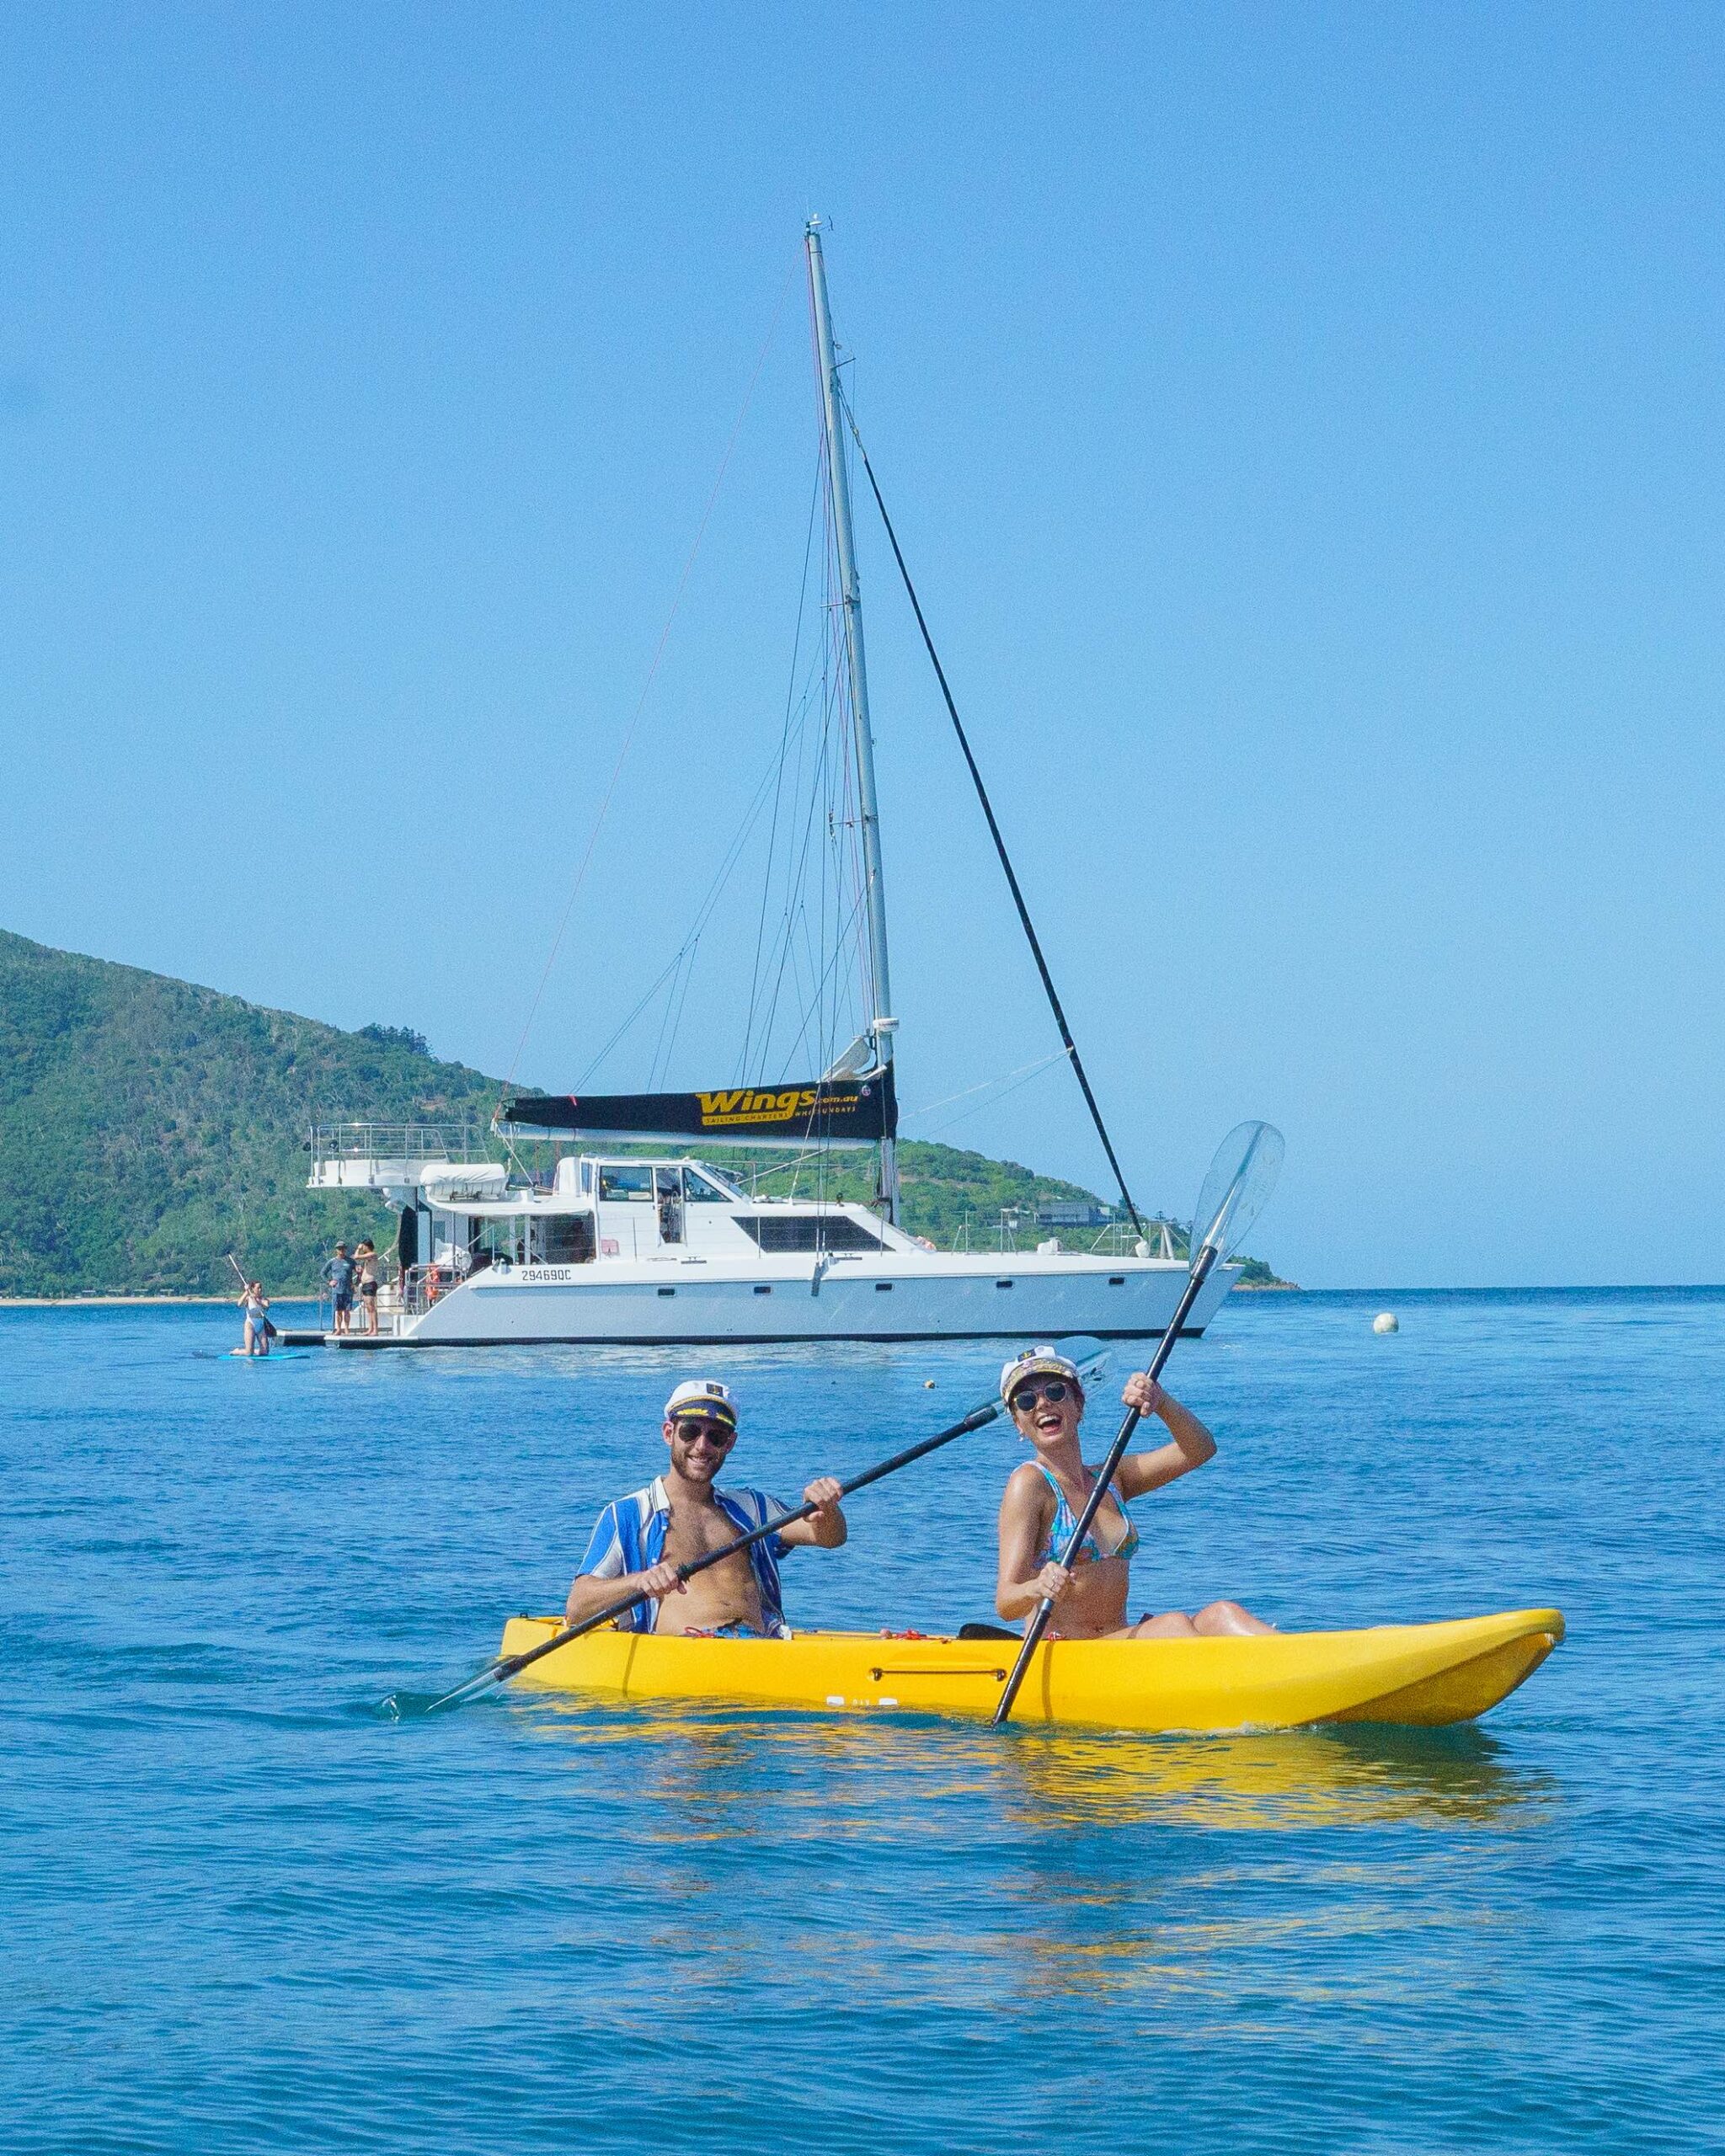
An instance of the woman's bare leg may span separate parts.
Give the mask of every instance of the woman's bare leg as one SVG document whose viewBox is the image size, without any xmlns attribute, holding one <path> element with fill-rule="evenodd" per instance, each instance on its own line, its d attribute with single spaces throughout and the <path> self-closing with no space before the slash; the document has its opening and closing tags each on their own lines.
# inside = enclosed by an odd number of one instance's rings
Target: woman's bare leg
<svg viewBox="0 0 1725 2156">
<path fill-rule="evenodd" d="M 1237 1603 L 1224 1600 L 1213 1603 L 1199 1611 L 1192 1621 L 1194 1630 L 1205 1636 L 1241 1636 L 1268 1634 L 1277 1629 L 1255 1617 Z"/>
<path fill-rule="evenodd" d="M 1197 1628 L 1193 1620 L 1182 1612 L 1173 1611 L 1147 1617 L 1114 1636 L 1141 1639 L 1193 1637 L 1196 1636 Z"/>
</svg>

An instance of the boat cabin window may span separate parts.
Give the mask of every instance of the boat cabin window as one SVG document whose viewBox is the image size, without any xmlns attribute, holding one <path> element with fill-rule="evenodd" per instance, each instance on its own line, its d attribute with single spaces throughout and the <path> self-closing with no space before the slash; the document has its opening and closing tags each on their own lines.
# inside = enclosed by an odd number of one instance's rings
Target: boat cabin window
<svg viewBox="0 0 1725 2156">
<path fill-rule="evenodd" d="M 653 1166 L 645 1163 L 612 1163 L 601 1165 L 599 1177 L 601 1202 L 628 1202 L 653 1203 L 654 1197 Z"/>
<path fill-rule="evenodd" d="M 735 1199 L 698 1169 L 687 1165 L 684 1169 L 686 1203 L 736 1203 Z"/>
<path fill-rule="evenodd" d="M 736 1215 L 737 1221 L 763 1251 L 776 1252 L 880 1251 L 885 1246 L 881 1240 L 844 1214 L 774 1216 L 767 1215 Z"/>
<path fill-rule="evenodd" d="M 520 1215 L 488 1218 L 482 1225 L 480 1245 L 487 1264 L 500 1260 L 515 1263 L 526 1262 L 526 1251 L 523 1222 Z"/>
<path fill-rule="evenodd" d="M 595 1257 L 595 1246 L 593 1217 L 587 1213 L 567 1215 L 551 1214 L 535 1223 L 534 1235 L 541 1262 L 553 1266 L 587 1262 Z"/>
<path fill-rule="evenodd" d="M 585 1196 L 591 1196 L 593 1183 L 593 1162 L 589 1159 L 583 1158 L 580 1163 L 579 1179 L 580 1193 Z"/>
</svg>

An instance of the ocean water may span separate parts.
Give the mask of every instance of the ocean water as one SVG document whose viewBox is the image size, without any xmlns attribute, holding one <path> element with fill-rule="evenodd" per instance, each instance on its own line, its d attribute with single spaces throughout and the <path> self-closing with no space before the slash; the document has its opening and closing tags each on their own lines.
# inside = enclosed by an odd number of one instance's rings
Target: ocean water
<svg viewBox="0 0 1725 2156">
<path fill-rule="evenodd" d="M 1570 1637 L 1520 1693 L 1471 1728 L 1172 1740 L 868 1720 L 582 1707 L 505 1690 L 455 1716 L 393 1722 L 377 1711 L 387 1693 L 437 1691 L 483 1664 L 510 1611 L 557 1608 L 597 1507 L 657 1471 L 659 1407 L 673 1379 L 711 1368 L 740 1387 L 746 1419 L 734 1476 L 793 1495 L 814 1471 L 851 1472 L 949 1421 L 991 1387 L 997 1348 L 761 1351 L 689 1358 L 614 1350 L 225 1358 L 235 1327 L 222 1311 L 0 1311 L 0 1603 L 7 1679 L 0 1761 L 0 2147 L 8 2152 L 710 2150 L 1666 2151 L 1721 2148 L 1725 2034 L 1725 1544 L 1720 1521 L 1725 1293 L 1621 1292 L 1401 1295 L 1397 1336 L 1372 1335 L 1372 1298 L 1241 1296 L 1167 1374 L 1218 1433 L 1217 1462 L 1145 1505 L 1135 1598 L 1158 1608 L 1234 1594 L 1286 1627 L 1423 1619 L 1555 1601 Z M 850 1547 L 787 1562 L 793 1619 L 933 1627 L 990 1614 L 993 1515 L 1015 1441 L 996 1425 L 853 1500 Z"/>
</svg>

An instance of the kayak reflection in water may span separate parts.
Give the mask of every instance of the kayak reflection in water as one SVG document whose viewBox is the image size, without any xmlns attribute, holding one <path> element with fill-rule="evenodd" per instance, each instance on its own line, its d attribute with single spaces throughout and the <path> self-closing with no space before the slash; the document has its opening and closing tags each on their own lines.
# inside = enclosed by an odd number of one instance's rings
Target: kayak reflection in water
<svg viewBox="0 0 1725 2156">
<path fill-rule="evenodd" d="M 1176 1610 L 1127 1621 L 1129 1567 L 1140 1539 L 1124 1509 L 1127 1503 L 1206 1464 L 1217 1452 L 1215 1438 L 1193 1413 L 1141 1372 L 1128 1379 L 1122 1400 L 1166 1424 L 1171 1441 L 1153 1450 L 1126 1454 L 1093 1519 L 1075 1566 L 1069 1571 L 1059 1562 L 1093 1487 L 1097 1470 L 1084 1463 L 1078 1433 L 1086 1405 L 1077 1366 L 1049 1347 L 1027 1350 L 1003 1369 L 1001 1388 L 1019 1436 L 1035 1448 L 1035 1459 L 1018 1465 L 1008 1481 L 1000 1513 L 996 1609 L 1004 1620 L 1028 1620 L 1045 1598 L 1056 1605 L 1047 1639 L 1151 1638 L 1267 1633 L 1274 1630 L 1233 1601 L 1215 1601 L 1191 1616 Z"/>
<path fill-rule="evenodd" d="M 676 1570 L 793 1508 L 754 1488 L 718 1489 L 714 1481 L 738 1437 L 736 1408 L 727 1387 L 715 1381 L 695 1381 L 678 1386 L 665 1406 L 663 1435 L 670 1454 L 669 1470 L 646 1487 L 609 1505 L 601 1512 L 566 1604 L 568 1621 L 574 1625 L 633 1591 L 652 1598 L 617 1620 L 622 1629 L 751 1638 L 787 1638 L 777 1561 L 793 1548 L 837 1549 L 847 1540 L 847 1524 L 837 1502 L 841 1485 L 830 1476 L 813 1480 L 803 1494 L 817 1511 L 686 1582 L 678 1582 Z"/>
</svg>

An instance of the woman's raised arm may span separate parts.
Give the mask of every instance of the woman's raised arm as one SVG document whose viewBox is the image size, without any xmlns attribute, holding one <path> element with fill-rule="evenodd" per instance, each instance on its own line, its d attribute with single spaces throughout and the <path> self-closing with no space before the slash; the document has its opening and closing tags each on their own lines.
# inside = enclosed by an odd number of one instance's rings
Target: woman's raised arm
<svg viewBox="0 0 1725 2156">
<path fill-rule="evenodd" d="M 1217 1447 L 1213 1436 L 1194 1414 L 1141 1372 L 1130 1378 L 1122 1395 L 1125 1404 L 1162 1420 L 1170 1433 L 1170 1442 L 1152 1450 L 1129 1454 L 1122 1460 L 1118 1479 L 1122 1495 L 1129 1500 L 1163 1486 L 1199 1467 L 1215 1456 Z"/>
</svg>

